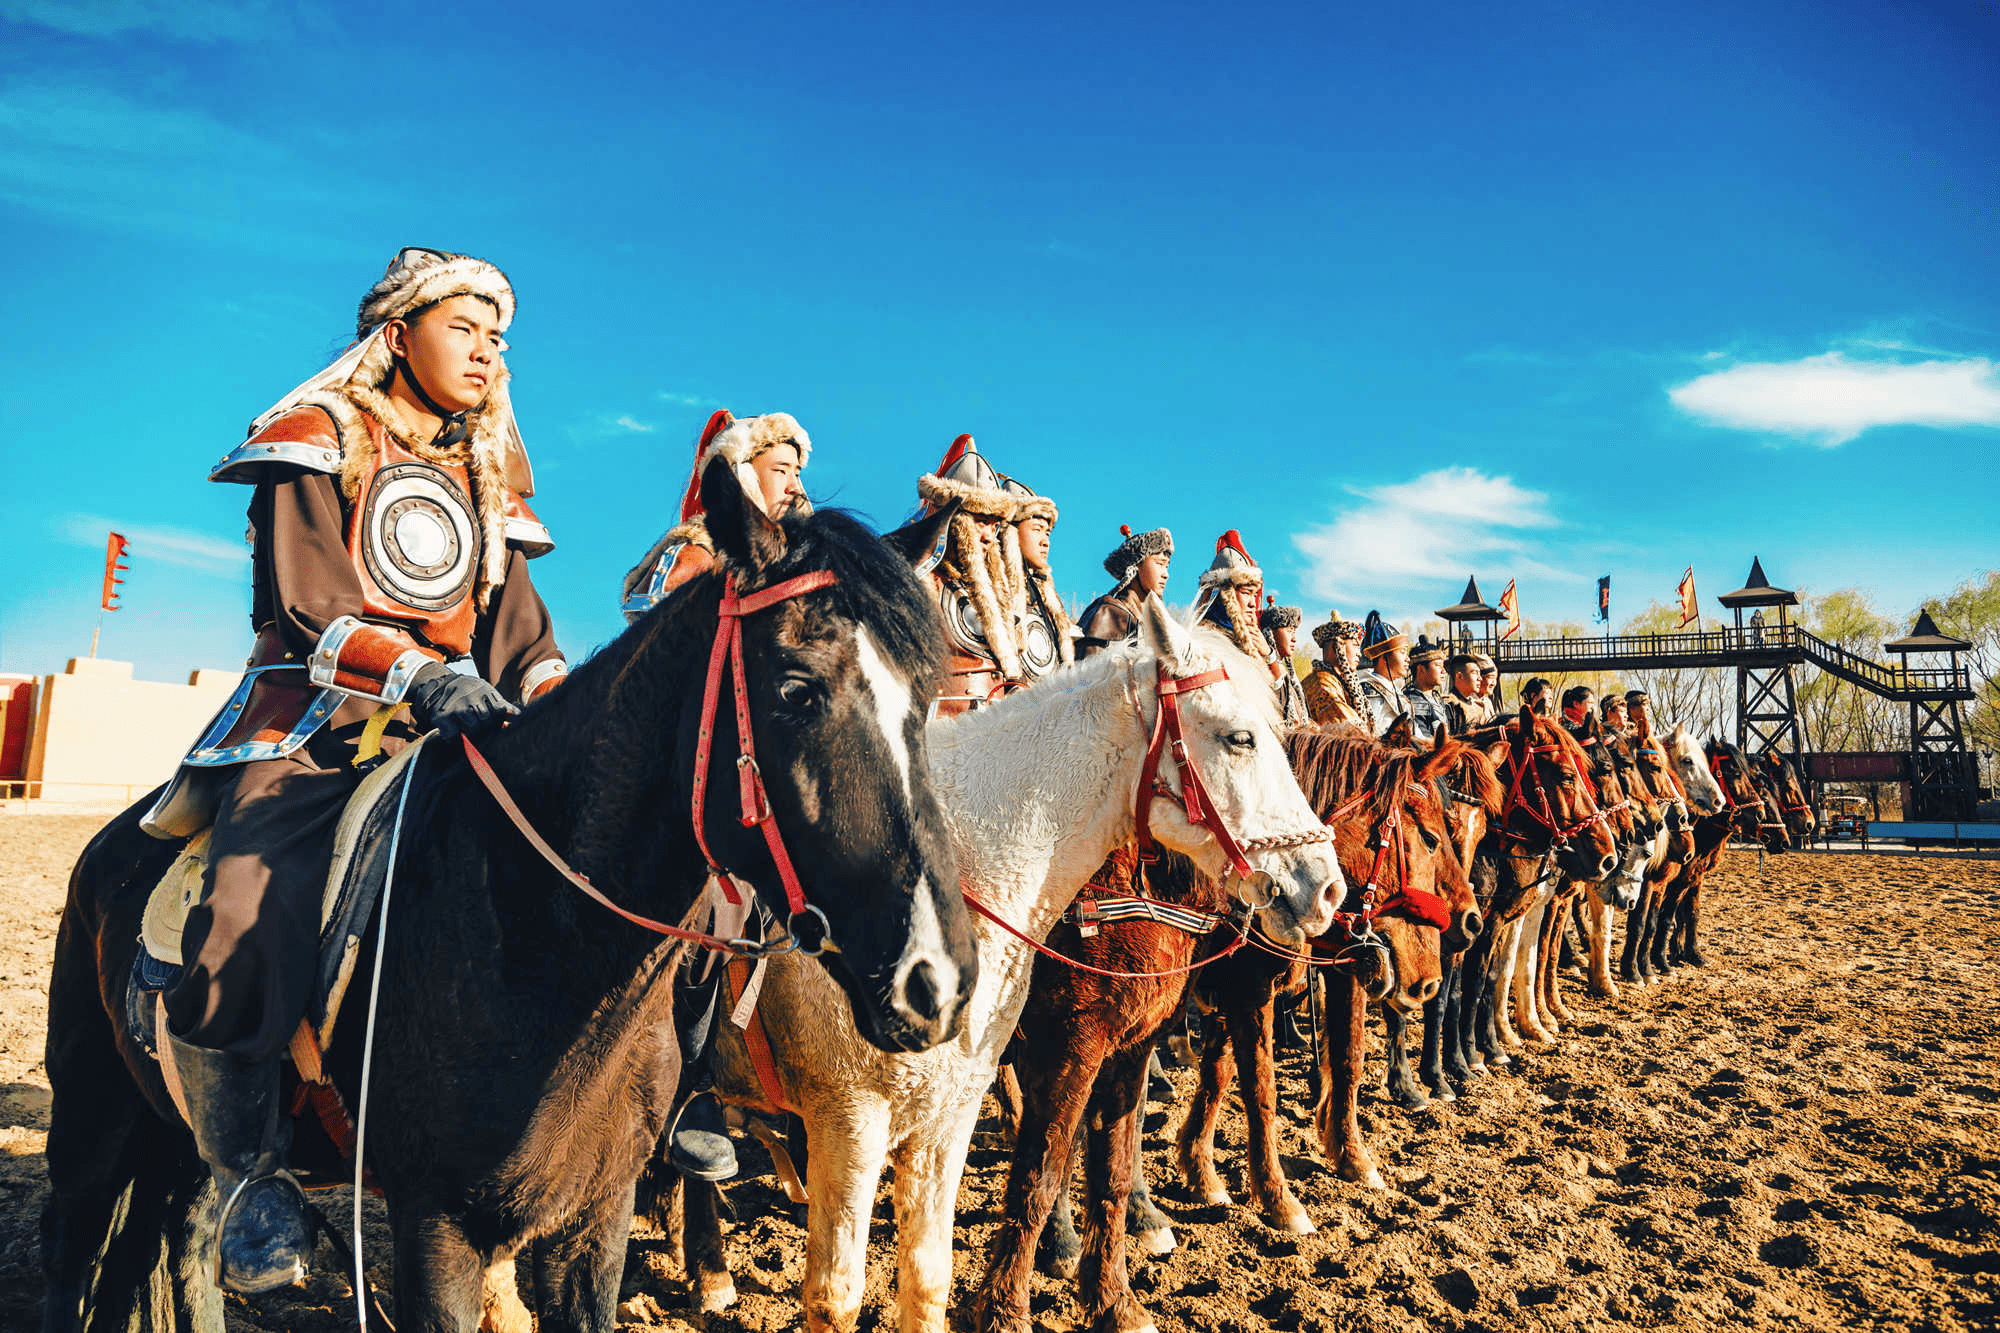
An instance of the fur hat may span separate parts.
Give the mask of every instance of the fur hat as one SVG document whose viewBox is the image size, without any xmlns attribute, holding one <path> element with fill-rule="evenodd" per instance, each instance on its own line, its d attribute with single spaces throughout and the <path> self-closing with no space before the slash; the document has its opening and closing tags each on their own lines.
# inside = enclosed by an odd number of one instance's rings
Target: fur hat
<svg viewBox="0 0 2000 1333">
<path fill-rule="evenodd" d="M 1001 476 L 1002 487 L 1015 499 L 1016 507 L 1011 521 L 1017 524 L 1032 518 L 1043 518 L 1052 528 L 1058 520 L 1058 510 L 1052 499 L 1038 494 L 1029 487 L 1010 476 Z"/>
<path fill-rule="evenodd" d="M 927 513 L 932 512 L 954 498 L 960 502 L 959 514 L 1012 521 L 1018 500 L 1006 487 L 1004 479 L 978 451 L 972 435 L 962 434 L 956 438 L 935 472 L 919 477 L 918 493 Z"/>
<path fill-rule="evenodd" d="M 1372 662 L 1388 652 L 1409 647 L 1409 638 L 1394 625 L 1383 618 L 1379 611 L 1371 610 L 1367 616 L 1362 633 L 1362 652 Z"/>
<path fill-rule="evenodd" d="M 1302 621 L 1302 609 L 1297 607 L 1276 605 L 1274 597 L 1267 597 L 1267 605 L 1260 615 L 1259 625 L 1262 630 L 1268 633 L 1280 628 L 1296 629 Z"/>
<path fill-rule="evenodd" d="M 1206 592 L 1264 582 L 1261 569 L 1245 550 L 1238 530 L 1230 529 L 1217 539 L 1215 556 L 1210 566 L 1200 577 L 1199 588 Z"/>
<path fill-rule="evenodd" d="M 1337 609 L 1330 608 L 1327 621 L 1316 627 L 1311 633 L 1323 654 L 1330 652 L 1332 643 L 1338 640 L 1359 639 L 1364 628 L 1360 622 L 1343 619 Z"/>
<path fill-rule="evenodd" d="M 321 409 L 333 420 L 341 448 L 341 486 L 347 499 L 357 499 L 361 483 L 373 470 L 375 447 L 364 413 L 407 450 L 426 460 L 466 465 L 481 523 L 483 556 L 474 594 L 480 611 L 489 607 L 493 590 L 503 582 L 508 556 L 505 534 L 506 490 L 524 497 L 534 494 L 532 471 L 511 407 L 508 370 L 501 359 L 484 401 L 455 419 L 458 424 L 428 443 L 405 437 L 400 415 L 383 392 L 395 373 L 396 361 L 385 336 L 384 325 L 454 296 L 475 295 L 495 305 L 500 330 L 510 327 L 517 303 L 510 283 L 498 267 L 472 256 L 408 246 L 398 253 L 358 306 L 356 341 L 330 364 L 288 392 L 252 422 L 248 434 L 253 436 L 283 414 L 307 405 Z"/>
<path fill-rule="evenodd" d="M 666 535 L 665 541 L 693 540 L 706 549 L 713 549 L 707 537 L 700 493 L 702 474 L 712 459 L 719 456 L 728 460 L 746 493 L 761 510 L 764 506 L 761 489 L 750 462 L 780 443 L 792 443 L 799 454 L 801 473 L 809 461 L 811 446 L 810 438 L 792 415 L 782 412 L 738 419 L 725 408 L 712 413 L 697 441 L 695 461 L 681 505 L 678 525 Z M 813 510 L 802 490 L 795 500 L 792 511 L 803 515 Z"/>
<path fill-rule="evenodd" d="M 1425 635 L 1420 634 L 1417 641 L 1410 651 L 1409 660 L 1411 665 L 1441 660 L 1448 655 L 1448 645 L 1431 640 Z"/>
<path fill-rule="evenodd" d="M 1122 542 L 1103 561 L 1104 568 L 1116 581 L 1113 593 L 1123 590 L 1136 575 L 1137 568 L 1147 558 L 1156 554 L 1164 554 L 1171 558 L 1174 547 L 1170 530 L 1163 527 L 1135 534 L 1129 525 L 1121 525 Z"/>
</svg>

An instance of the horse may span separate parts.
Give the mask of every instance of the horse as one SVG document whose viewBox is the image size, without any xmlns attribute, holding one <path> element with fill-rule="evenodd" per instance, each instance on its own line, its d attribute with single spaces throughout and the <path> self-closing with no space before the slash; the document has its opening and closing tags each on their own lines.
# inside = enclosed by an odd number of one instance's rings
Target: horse
<svg viewBox="0 0 2000 1333">
<path fill-rule="evenodd" d="M 367 1116 L 366 1165 L 390 1206 L 399 1325 L 470 1330 L 479 1320 L 483 1270 L 525 1256 L 543 1330 L 613 1330 L 637 1174 L 672 1105 L 680 1068 L 671 999 L 685 945 L 590 904 L 532 850 L 525 828 L 628 912 L 687 920 L 715 859 L 803 943 L 822 917 L 830 946 L 807 962 L 868 1042 L 885 1051 L 920 1052 L 963 1034 L 978 972 L 949 829 L 929 783 L 923 701 L 941 678 L 945 649 L 934 611 L 900 552 L 850 516 L 831 509 L 774 523 L 751 505 L 725 459 L 705 470 L 700 489 L 720 559 L 477 747 L 524 822 L 518 829 L 468 765 L 476 747 L 427 745 L 414 757 L 392 918 L 357 962 L 352 993 L 380 997 L 338 1029 L 324 1056 L 334 1086 Z M 225 1321 L 213 1271 L 213 1190 L 156 1064 L 125 1018 L 142 906 L 179 849 L 139 830 L 150 796 L 112 821 L 86 848 L 72 875 L 51 979 L 47 1065 L 54 1096 L 48 1154 L 52 1194 L 42 1224 L 47 1330 L 161 1327 L 219 1333 Z M 725 708 L 705 719 L 702 664 L 721 635 L 735 641 L 746 736 Z M 696 776 L 713 740 L 707 784 L 750 801 L 756 747 L 766 818 L 741 820 L 735 799 L 695 804 Z M 775 847 L 787 846 L 807 908 L 796 915 Z M 379 1029 L 366 1105 L 359 1100 L 364 1032 Z"/>
<path fill-rule="evenodd" d="M 1458 766 L 1464 746 L 1441 737 L 1433 750 L 1390 749 L 1359 728 L 1338 726 L 1288 735 L 1287 749 L 1312 801 L 1336 831 L 1343 868 L 1358 891 L 1335 931 L 1313 947 L 1325 977 L 1327 1004 L 1315 1121 L 1325 1153 L 1345 1178 L 1381 1187 L 1381 1178 L 1359 1135 L 1356 1106 L 1365 1043 L 1362 1021 L 1369 998 L 1411 1016 L 1439 992 L 1441 952 L 1459 950 L 1480 928 L 1479 912 L 1451 839 L 1445 803 L 1435 781 Z M 1247 952 L 1206 967 L 1196 982 L 1197 996 L 1219 1021 L 1205 1022 L 1199 1088 L 1176 1139 L 1183 1184 L 1206 1203 L 1227 1203 L 1231 1196 L 1214 1167 L 1212 1137 L 1232 1064 L 1249 1126 L 1245 1181 L 1268 1225 L 1308 1233 L 1314 1226 L 1288 1186 L 1277 1151 L 1272 1020 L 1276 994 L 1303 981 L 1306 959 Z M 1387 947 L 1369 946 L 1378 927 Z"/>
<path fill-rule="evenodd" d="M 809 1205 L 803 1304 L 806 1327 L 852 1329 L 859 1318 L 869 1217 L 884 1161 L 895 1164 L 899 1327 L 942 1331 L 950 1285 L 954 1209 L 967 1148 L 982 1099 L 1027 998 L 1033 950 L 1112 850 L 1136 838 L 1182 852 L 1256 910 L 1261 930 L 1294 947 L 1326 928 L 1345 888 L 1328 834 L 1300 793 L 1273 729 L 1276 713 L 1267 669 L 1209 629 L 1188 632 L 1149 597 L 1136 640 L 1051 672 L 1025 692 L 930 728 L 932 778 L 952 827 L 964 887 L 986 919 L 972 923 L 981 969 L 968 1026 L 956 1043 L 921 1054 L 888 1060 L 862 1043 L 819 975 L 786 957 L 771 959 L 758 1002 L 779 1093 L 807 1124 Z M 772 1109 L 741 1034 L 723 1026 L 717 1083 L 735 1101 Z M 716 1192 L 688 1182 L 685 1235 L 713 1232 Z M 691 1278 L 721 1293 L 724 1283 L 693 1267 L 720 1259 L 717 1248 L 688 1254 Z M 1129 1140 L 1113 1144 L 1113 1161 L 1130 1158 Z M 1267 875 L 1279 890 L 1267 903 L 1259 888 Z"/>
<path fill-rule="evenodd" d="M 1764 820 L 1764 800 L 1755 787 L 1753 767 L 1736 745 L 1715 738 L 1704 749 L 1708 771 L 1723 800 L 1720 808 L 1694 822 L 1694 846 L 1689 858 L 1663 892 L 1657 911 L 1646 923 L 1640 945 L 1656 975 L 1664 975 L 1676 964 L 1706 966 L 1697 944 L 1702 885 L 1726 853 L 1732 831 L 1748 839 L 1757 836 Z"/>
<path fill-rule="evenodd" d="M 1580 917 L 1586 948 L 1586 976 L 1591 995 L 1616 999 L 1618 990 L 1611 976 L 1610 955 L 1615 913 L 1632 913 L 1638 906 L 1653 868 L 1667 853 L 1671 805 L 1661 803 L 1641 768 L 1628 737 L 1600 728 L 1600 745 L 1613 766 L 1615 780 L 1630 808 L 1633 826 L 1632 839 L 1621 856 L 1619 871 L 1601 882 L 1580 902 Z"/>
<path fill-rule="evenodd" d="M 1486 753 L 1470 742 L 1463 744 L 1457 766 L 1438 780 L 1449 805 L 1448 820 L 1455 848 L 1472 889 L 1475 906 L 1491 902 L 1499 868 L 1496 858 L 1488 851 L 1487 832 L 1503 822 L 1505 794 Z M 1467 961 L 1482 932 L 1470 932 L 1465 948 L 1444 952 L 1439 994 L 1425 1004 L 1419 1074 L 1425 1089 L 1443 1100 L 1455 1100 L 1458 1089 L 1483 1070 L 1473 1064 L 1464 1012 L 1474 997 L 1466 990 Z M 1384 1010 L 1385 1023 L 1391 1011 Z"/>
<path fill-rule="evenodd" d="M 1635 722 L 1633 756 L 1641 780 L 1666 811 L 1667 833 L 1647 870 L 1639 904 L 1627 914 L 1626 935 L 1619 972 L 1620 979 L 1644 984 L 1658 981 L 1647 942 L 1659 919 L 1666 894 L 1695 852 L 1695 825 L 1700 818 L 1720 812 L 1727 802 L 1695 739 L 1683 724 L 1677 723 L 1662 734 L 1654 733 L 1650 712 L 1640 711 Z"/>
<path fill-rule="evenodd" d="M 1764 777 L 1792 843 L 1803 849 L 1809 847 L 1817 829 L 1817 821 L 1793 757 L 1771 750 L 1760 756 L 1755 765 L 1759 773 Z"/>
</svg>

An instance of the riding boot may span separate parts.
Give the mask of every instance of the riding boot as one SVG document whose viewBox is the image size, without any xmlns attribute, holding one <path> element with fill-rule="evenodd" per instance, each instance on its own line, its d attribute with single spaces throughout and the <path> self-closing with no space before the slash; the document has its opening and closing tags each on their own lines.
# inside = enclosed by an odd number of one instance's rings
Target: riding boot
<svg viewBox="0 0 2000 1333">
<path fill-rule="evenodd" d="M 197 1149 L 211 1170 L 221 1199 L 217 1219 L 218 1283 L 244 1295 L 261 1293 L 303 1281 L 314 1240 L 302 1189 L 286 1167 L 291 1125 L 279 1112 L 279 1072 L 276 1060 L 247 1061 L 229 1053 L 192 1045 L 167 1032 Z"/>
<path fill-rule="evenodd" d="M 713 1182 L 730 1179 L 737 1174 L 738 1164 L 714 1086 L 710 1060 L 712 1039 L 723 968 L 717 961 L 705 979 L 684 985 L 676 996 L 675 1006 L 683 1057 L 682 1088 L 686 1090 L 671 1122 L 668 1158 L 674 1168 L 687 1177 Z"/>
<path fill-rule="evenodd" d="M 1274 1049 L 1278 1051 L 1304 1050 L 1307 1046 L 1307 1039 L 1298 1022 L 1297 1012 L 1301 997 L 1280 995 L 1275 1000 L 1273 1017 L 1274 1027 Z"/>
</svg>

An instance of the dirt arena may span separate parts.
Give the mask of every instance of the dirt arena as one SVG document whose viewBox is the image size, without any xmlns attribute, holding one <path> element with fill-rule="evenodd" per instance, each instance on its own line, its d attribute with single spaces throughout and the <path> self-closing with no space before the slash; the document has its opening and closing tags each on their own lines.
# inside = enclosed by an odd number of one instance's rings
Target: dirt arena
<svg viewBox="0 0 2000 1333">
<path fill-rule="evenodd" d="M 1183 1244 L 1163 1261 L 1135 1263 L 1135 1283 L 1164 1330 L 1464 1329 L 1728 1326 L 1953 1330 L 2000 1326 L 2000 1085 L 1992 1065 L 2000 1021 L 2000 861 L 1804 855 L 1766 860 L 1737 851 L 1709 891 L 1708 968 L 1612 1001 L 1574 1002 L 1579 1024 L 1513 1074 L 1485 1080 L 1473 1096 L 1413 1117 L 1374 1097 L 1364 1110 L 1388 1192 L 1342 1183 L 1319 1164 L 1298 1059 L 1284 1066 L 1287 1167 L 1320 1231 L 1304 1238 L 1273 1233 L 1242 1208 L 1201 1207 L 1171 1179 L 1166 1137 L 1180 1109 L 1154 1106 L 1148 1171 Z M 49 1098 L 41 1063 L 46 976 L 69 866 L 98 817 L 3 814 L 0 829 L 0 1328 L 34 1327 L 41 1307 L 35 1248 Z M 624 1311 L 630 1328 L 775 1330 L 795 1326 L 803 1233 L 766 1176 L 728 1188 L 739 1217 L 729 1239 L 742 1299 L 732 1314 L 705 1322 L 686 1314 L 677 1273 L 657 1240 L 637 1240 Z M 325 1331 L 354 1326 L 346 1285 L 327 1249 L 310 1287 L 232 1308 L 231 1329 Z M 961 1306 L 980 1275 L 1005 1169 L 1005 1157 L 982 1131 L 961 1200 L 957 1280 Z M 888 1327 L 892 1250 L 886 1188 L 879 1206 L 865 1326 Z M 1075 1329 L 1080 1312 L 1064 1284 L 1041 1278 L 1034 1307 L 1042 1327 Z M 1240 1149 L 1241 1119 L 1230 1114 L 1224 1135 Z M 321 1196 L 344 1221 L 347 1198 Z"/>
</svg>

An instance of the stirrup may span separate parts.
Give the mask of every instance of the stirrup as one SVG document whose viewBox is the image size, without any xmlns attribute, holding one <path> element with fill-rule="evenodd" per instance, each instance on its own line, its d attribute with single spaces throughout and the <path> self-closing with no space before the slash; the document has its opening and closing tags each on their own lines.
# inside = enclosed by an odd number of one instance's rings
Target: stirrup
<svg viewBox="0 0 2000 1333">
<path fill-rule="evenodd" d="M 253 1296 L 303 1281 L 315 1239 L 302 1186 L 288 1169 L 280 1168 L 269 1173 L 241 1178 L 218 1209 L 216 1227 L 216 1280 L 220 1287 Z M 244 1234 L 231 1235 L 232 1223 L 239 1223 Z"/>
<path fill-rule="evenodd" d="M 721 1119 L 720 1102 L 711 1086 L 699 1089 L 683 1103 L 668 1130 L 668 1161 L 682 1175 L 710 1182 L 718 1182 L 736 1177 L 739 1168 L 733 1144 Z M 690 1111 L 705 1098 L 712 1107 L 713 1126 L 689 1122 Z M 707 1118 L 702 1112 L 694 1112 L 696 1121 Z"/>
</svg>

